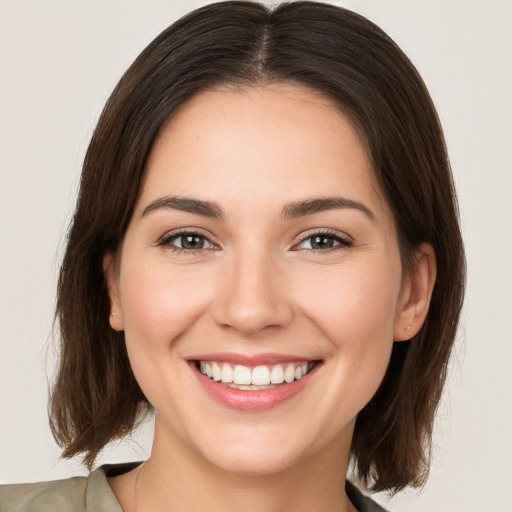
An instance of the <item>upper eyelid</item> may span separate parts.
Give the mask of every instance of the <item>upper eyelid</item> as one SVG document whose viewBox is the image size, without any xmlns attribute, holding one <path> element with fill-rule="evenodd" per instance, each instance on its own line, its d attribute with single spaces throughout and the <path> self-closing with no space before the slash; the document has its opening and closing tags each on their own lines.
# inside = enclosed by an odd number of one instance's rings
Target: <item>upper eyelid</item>
<svg viewBox="0 0 512 512">
<path fill-rule="evenodd" d="M 192 227 L 190 228 L 180 228 L 166 232 L 156 240 L 156 244 L 159 245 L 163 244 L 163 242 L 173 238 L 189 234 L 201 236 L 207 240 L 212 244 L 218 247 L 221 246 L 217 240 L 211 233 L 207 232 L 201 228 Z"/>
<path fill-rule="evenodd" d="M 293 243 L 292 241 L 292 246 L 296 245 L 301 242 L 313 236 L 318 235 L 324 235 L 331 236 L 335 238 L 339 238 L 347 241 L 353 243 L 354 239 L 346 233 L 330 228 L 314 228 L 301 233 L 295 237 Z"/>
<path fill-rule="evenodd" d="M 311 237 L 317 235 L 325 235 L 344 240 L 352 244 L 354 240 L 351 236 L 344 232 L 331 228 L 312 228 L 302 232 L 294 238 L 289 246 L 294 247 Z M 168 239 L 182 235 L 191 234 L 196 234 L 204 238 L 217 247 L 221 247 L 221 243 L 213 234 L 208 231 L 198 227 L 188 227 L 184 228 L 178 228 L 165 233 L 156 240 L 157 245 Z"/>
</svg>

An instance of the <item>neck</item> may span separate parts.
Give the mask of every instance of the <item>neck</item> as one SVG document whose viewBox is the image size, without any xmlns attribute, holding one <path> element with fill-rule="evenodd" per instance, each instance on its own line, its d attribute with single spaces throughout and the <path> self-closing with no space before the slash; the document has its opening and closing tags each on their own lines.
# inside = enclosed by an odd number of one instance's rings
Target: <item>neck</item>
<svg viewBox="0 0 512 512">
<path fill-rule="evenodd" d="M 326 512 L 354 510 L 345 494 L 344 483 L 347 471 L 351 439 L 338 439 L 320 452 L 306 457 L 294 465 L 276 473 L 247 476 L 228 472 L 218 468 L 184 445 L 170 433 L 157 417 L 154 442 L 151 457 L 140 470 L 136 480 L 136 512 L 167 512 L 172 504 L 172 512 L 182 512 L 194 510 L 262 512 L 309 511 Z"/>
</svg>

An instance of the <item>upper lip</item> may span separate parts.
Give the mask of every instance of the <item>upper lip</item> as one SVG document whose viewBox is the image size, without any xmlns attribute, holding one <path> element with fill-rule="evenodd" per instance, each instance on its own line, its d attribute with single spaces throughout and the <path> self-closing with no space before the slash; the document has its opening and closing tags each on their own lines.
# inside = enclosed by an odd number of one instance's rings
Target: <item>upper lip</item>
<svg viewBox="0 0 512 512">
<path fill-rule="evenodd" d="M 241 354 L 229 352 L 219 352 L 215 353 L 200 354 L 196 356 L 189 357 L 186 359 L 193 361 L 213 361 L 230 363 L 235 365 L 250 366 L 254 366 L 278 364 L 291 362 L 302 361 L 306 362 L 318 360 L 319 359 L 292 354 L 266 353 L 254 354 Z"/>
</svg>

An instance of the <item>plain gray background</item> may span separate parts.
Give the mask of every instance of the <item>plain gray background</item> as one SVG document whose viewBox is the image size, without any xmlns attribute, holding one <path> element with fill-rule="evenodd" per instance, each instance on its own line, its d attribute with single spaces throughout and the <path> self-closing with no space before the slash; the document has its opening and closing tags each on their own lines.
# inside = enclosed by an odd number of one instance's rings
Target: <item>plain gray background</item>
<svg viewBox="0 0 512 512">
<path fill-rule="evenodd" d="M 0 349 L 0 482 L 45 480 L 86 473 L 77 461 L 62 462 L 49 430 L 46 417 L 47 379 L 52 376 L 54 357 L 50 342 L 56 277 L 66 230 L 73 208 L 81 162 L 93 128 L 108 94 L 132 60 L 167 24 L 205 1 L 65 0 L 0 0 L 0 229 L 2 249 L 0 257 L 0 309 L 2 331 Z M 409 490 L 388 501 L 384 495 L 377 498 L 394 511 L 512 511 L 511 485 L 512 379 L 512 98 L 512 1 L 500 0 L 361 0 L 332 3 L 354 9 L 373 20 L 392 36 L 416 64 L 429 87 L 443 122 L 459 195 L 468 260 L 469 282 L 463 322 L 436 428 L 431 476 L 421 495 Z M 143 459 L 149 452 L 151 425 L 146 425 L 133 439 L 107 450 L 101 461 Z"/>
</svg>

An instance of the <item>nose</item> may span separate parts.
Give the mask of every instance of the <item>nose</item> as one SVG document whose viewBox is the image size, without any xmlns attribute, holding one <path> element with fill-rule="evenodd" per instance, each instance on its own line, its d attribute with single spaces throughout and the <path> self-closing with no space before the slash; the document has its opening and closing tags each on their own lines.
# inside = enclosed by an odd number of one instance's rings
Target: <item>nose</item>
<svg viewBox="0 0 512 512">
<path fill-rule="evenodd" d="M 255 336 L 264 332 L 283 328 L 289 325 L 293 317 L 293 305 L 287 293 L 282 270 L 276 262 L 267 254 L 245 254 L 238 255 L 230 264 L 226 274 L 219 276 L 222 283 L 220 287 L 222 291 L 217 297 L 214 313 L 216 323 L 224 328 L 232 329 L 244 336 Z"/>
</svg>

